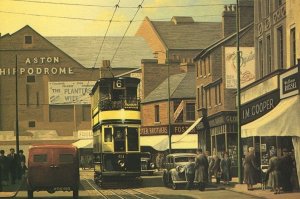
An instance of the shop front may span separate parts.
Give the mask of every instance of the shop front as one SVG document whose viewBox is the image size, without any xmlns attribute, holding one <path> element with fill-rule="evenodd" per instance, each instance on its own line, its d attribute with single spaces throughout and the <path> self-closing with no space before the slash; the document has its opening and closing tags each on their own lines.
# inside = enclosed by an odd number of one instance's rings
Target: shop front
<svg viewBox="0 0 300 199">
<path fill-rule="evenodd" d="M 268 165 L 270 154 L 273 150 L 280 157 L 284 148 L 295 158 L 298 174 L 299 177 L 300 165 L 299 147 L 300 133 L 300 118 L 299 79 L 299 65 L 279 74 L 274 75 L 258 83 L 241 93 L 243 98 L 241 110 L 242 114 L 242 128 L 241 135 L 243 139 L 243 148 L 245 153 L 250 146 L 255 147 L 256 153 L 260 160 L 260 165 Z"/>
</svg>

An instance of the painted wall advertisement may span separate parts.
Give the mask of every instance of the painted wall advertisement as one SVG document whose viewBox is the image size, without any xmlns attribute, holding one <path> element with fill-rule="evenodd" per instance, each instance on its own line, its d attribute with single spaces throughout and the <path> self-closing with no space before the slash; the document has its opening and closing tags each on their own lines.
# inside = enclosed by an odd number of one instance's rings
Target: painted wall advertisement
<svg viewBox="0 0 300 199">
<path fill-rule="evenodd" d="M 79 104 L 90 104 L 90 98 L 89 94 L 91 90 L 95 83 L 95 81 L 69 81 L 67 82 L 48 82 L 48 84 L 49 104 L 54 105 L 60 105 Z"/>
<path fill-rule="evenodd" d="M 254 47 L 240 47 L 241 54 L 240 59 L 240 72 L 241 88 L 255 81 L 255 60 Z M 237 68 L 236 51 L 236 47 L 226 47 L 225 50 L 225 72 L 226 88 L 231 89 L 236 89 L 237 87 Z"/>
</svg>

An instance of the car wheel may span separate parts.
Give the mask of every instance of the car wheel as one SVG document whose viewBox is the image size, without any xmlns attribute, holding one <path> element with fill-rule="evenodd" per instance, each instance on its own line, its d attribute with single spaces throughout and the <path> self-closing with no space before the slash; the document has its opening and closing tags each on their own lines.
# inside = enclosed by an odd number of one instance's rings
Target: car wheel
<svg viewBox="0 0 300 199">
<path fill-rule="evenodd" d="M 33 190 L 29 190 L 27 191 L 28 197 L 28 199 L 33 199 Z"/>
<path fill-rule="evenodd" d="M 79 197 L 79 193 L 78 189 L 74 190 L 73 191 L 73 199 L 78 199 Z"/>
<path fill-rule="evenodd" d="M 164 170 L 162 181 L 163 179 L 163 183 L 165 187 L 168 187 L 168 176 L 166 172 Z"/>
<path fill-rule="evenodd" d="M 178 185 L 176 183 L 172 182 L 172 189 L 174 190 L 178 189 Z"/>
</svg>

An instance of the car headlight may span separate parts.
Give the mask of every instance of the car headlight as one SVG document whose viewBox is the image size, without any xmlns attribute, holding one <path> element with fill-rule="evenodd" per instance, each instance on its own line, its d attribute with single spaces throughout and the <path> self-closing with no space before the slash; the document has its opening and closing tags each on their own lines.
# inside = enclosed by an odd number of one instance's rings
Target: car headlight
<svg viewBox="0 0 300 199">
<path fill-rule="evenodd" d="M 118 160 L 118 164 L 122 169 L 125 165 L 125 162 L 122 160 Z"/>
<path fill-rule="evenodd" d="M 176 169 L 177 172 L 182 173 L 185 171 L 184 167 L 182 166 L 177 166 Z"/>
<path fill-rule="evenodd" d="M 152 170 L 155 166 L 155 164 L 154 163 L 150 163 L 150 168 L 152 168 Z"/>
</svg>

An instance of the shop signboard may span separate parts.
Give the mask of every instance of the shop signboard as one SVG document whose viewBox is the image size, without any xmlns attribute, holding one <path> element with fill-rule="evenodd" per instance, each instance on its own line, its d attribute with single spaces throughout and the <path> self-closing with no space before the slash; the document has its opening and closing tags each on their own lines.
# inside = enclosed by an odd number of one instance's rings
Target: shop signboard
<svg viewBox="0 0 300 199">
<path fill-rule="evenodd" d="M 141 133 L 139 133 L 143 136 L 152 135 L 168 135 L 168 125 L 161 125 L 159 126 L 145 126 L 141 127 Z M 191 125 L 186 124 L 184 125 L 171 125 L 171 131 L 172 135 L 176 135 L 184 133 L 190 126 Z M 191 134 L 196 133 L 196 132 L 195 128 L 190 131 Z"/>
<path fill-rule="evenodd" d="M 296 67 L 280 75 L 280 99 L 283 99 L 294 95 L 298 95 L 299 93 L 299 78 L 300 80 L 299 73 L 299 67 Z"/>
<path fill-rule="evenodd" d="M 259 98 L 241 106 L 241 124 L 243 125 L 253 121 L 259 118 L 267 113 L 273 109 L 280 101 L 279 95 L 279 91 L 277 90 L 274 91 L 269 93 Z"/>
</svg>

